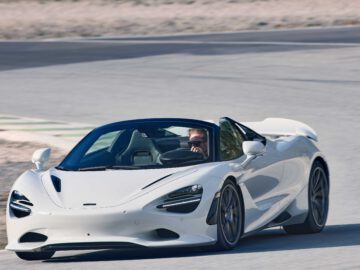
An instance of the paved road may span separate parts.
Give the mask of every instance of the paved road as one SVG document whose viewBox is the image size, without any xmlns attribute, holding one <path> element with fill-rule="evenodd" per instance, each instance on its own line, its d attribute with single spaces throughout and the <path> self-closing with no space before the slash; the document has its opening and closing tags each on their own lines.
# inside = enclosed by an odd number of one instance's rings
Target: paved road
<svg viewBox="0 0 360 270">
<path fill-rule="evenodd" d="M 212 119 L 225 115 L 241 120 L 259 120 L 269 116 L 293 118 L 308 123 L 319 133 L 320 144 L 328 157 L 331 169 L 331 198 L 329 226 L 322 234 L 307 236 L 287 236 L 277 229 L 262 233 L 246 240 L 233 252 L 216 254 L 199 252 L 195 250 L 117 252 L 113 251 L 60 253 L 50 262 L 24 263 L 16 260 L 12 253 L 0 252 L 0 269 L 49 269 L 54 266 L 58 269 L 133 269 L 137 268 L 176 269 L 188 267 L 209 269 L 222 268 L 267 269 L 271 266 L 280 269 L 320 269 L 359 269 L 360 235 L 360 159 L 358 154 L 360 150 L 360 78 L 360 34 L 359 27 L 329 30 L 304 30 L 263 33 L 252 33 L 151 38 L 94 40 L 82 41 L 0 43 L 0 114 L 12 114 L 56 120 L 97 124 L 130 118 L 167 116 Z"/>
<path fill-rule="evenodd" d="M 350 28 L 302 30 L 288 31 L 256 32 L 218 34 L 188 35 L 153 37 L 93 39 L 87 40 L 74 40 L 51 42 L 53 41 L 35 42 L 8 42 L 0 43 L 0 70 L 6 70 L 85 62 L 121 59 L 141 58 L 151 56 L 160 56 L 172 54 L 182 54 L 198 56 L 207 55 L 229 55 L 245 53 L 256 53 L 312 49 L 321 49 L 335 47 L 350 46 L 360 44 L 360 27 L 352 27 Z"/>
<path fill-rule="evenodd" d="M 360 224 L 355 225 L 337 225 L 329 226 L 326 231 L 316 236 L 311 235 L 303 236 L 289 236 L 278 230 L 270 230 L 244 240 L 237 250 L 226 252 L 205 252 L 195 249 L 183 249 L 131 251 L 121 251 L 117 250 L 107 251 L 65 252 L 59 252 L 53 259 L 43 262 L 27 262 L 16 259 L 15 255 L 9 252 L 0 251 L 1 269 L 22 269 L 31 270 L 54 269 L 142 269 L 146 270 L 163 269 L 289 269 L 359 269 L 359 261 L 355 257 L 359 251 L 360 239 L 355 236 L 360 234 Z"/>
</svg>

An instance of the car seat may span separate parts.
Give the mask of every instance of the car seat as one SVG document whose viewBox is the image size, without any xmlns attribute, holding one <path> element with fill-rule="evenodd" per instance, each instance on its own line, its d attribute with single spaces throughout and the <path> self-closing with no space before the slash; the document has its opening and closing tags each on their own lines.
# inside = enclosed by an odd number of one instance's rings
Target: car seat
<svg viewBox="0 0 360 270">
<path fill-rule="evenodd" d="M 137 166 L 142 165 L 149 165 L 156 164 L 156 160 L 158 159 L 159 153 L 151 139 L 147 137 L 144 133 L 140 133 L 139 131 L 135 130 L 132 135 L 129 144 L 127 148 L 117 159 L 117 164 L 126 165 L 133 165 Z"/>
</svg>

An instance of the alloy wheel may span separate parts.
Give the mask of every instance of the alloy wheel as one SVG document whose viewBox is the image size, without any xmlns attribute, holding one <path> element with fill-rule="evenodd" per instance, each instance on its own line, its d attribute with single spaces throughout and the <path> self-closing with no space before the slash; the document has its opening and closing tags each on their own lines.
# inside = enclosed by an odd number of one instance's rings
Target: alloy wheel
<svg viewBox="0 0 360 270">
<path fill-rule="evenodd" d="M 237 191 L 234 185 L 228 185 L 223 189 L 220 201 L 220 223 L 222 234 L 223 232 L 224 239 L 228 244 L 232 245 L 236 244 L 239 239 L 241 232 L 241 221 L 242 223 L 241 217 L 239 213 L 241 213 L 240 204 L 240 199 Z"/>
</svg>

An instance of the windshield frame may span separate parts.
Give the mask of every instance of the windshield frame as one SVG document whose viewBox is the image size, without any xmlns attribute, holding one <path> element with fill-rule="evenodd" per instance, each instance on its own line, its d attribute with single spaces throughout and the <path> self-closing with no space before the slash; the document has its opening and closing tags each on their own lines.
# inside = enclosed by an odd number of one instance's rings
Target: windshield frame
<svg viewBox="0 0 360 270">
<path fill-rule="evenodd" d="M 67 164 L 75 156 L 84 154 L 89 147 L 102 135 L 116 130 L 136 128 L 150 126 L 179 126 L 199 128 L 203 128 L 208 130 L 209 154 L 208 158 L 205 161 L 193 164 L 194 165 L 207 163 L 216 161 L 218 157 L 217 141 L 218 127 L 217 125 L 209 122 L 199 120 L 176 118 L 152 118 L 150 119 L 143 119 L 122 121 L 113 123 L 98 127 L 90 132 L 69 152 L 56 168 L 56 169 L 68 171 L 80 171 L 79 168 L 72 167 Z M 178 164 L 174 165 L 164 165 L 157 167 L 147 166 L 143 166 L 139 168 L 135 168 L 132 170 L 153 169 L 159 169 L 175 167 L 180 167 L 191 166 L 188 164 Z"/>
</svg>

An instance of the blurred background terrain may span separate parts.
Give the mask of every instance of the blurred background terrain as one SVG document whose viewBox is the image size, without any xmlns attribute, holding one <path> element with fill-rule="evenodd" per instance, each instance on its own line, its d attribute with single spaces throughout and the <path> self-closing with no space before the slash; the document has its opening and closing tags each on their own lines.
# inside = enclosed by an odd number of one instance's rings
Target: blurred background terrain
<svg viewBox="0 0 360 270">
<path fill-rule="evenodd" d="M 0 0 L 0 39 L 43 39 L 69 37 L 86 37 L 132 35 L 150 35 L 184 33 L 215 32 L 250 30 L 263 30 L 285 28 L 336 26 L 341 25 L 358 25 L 360 21 L 360 1 L 338 0 Z"/>
</svg>

